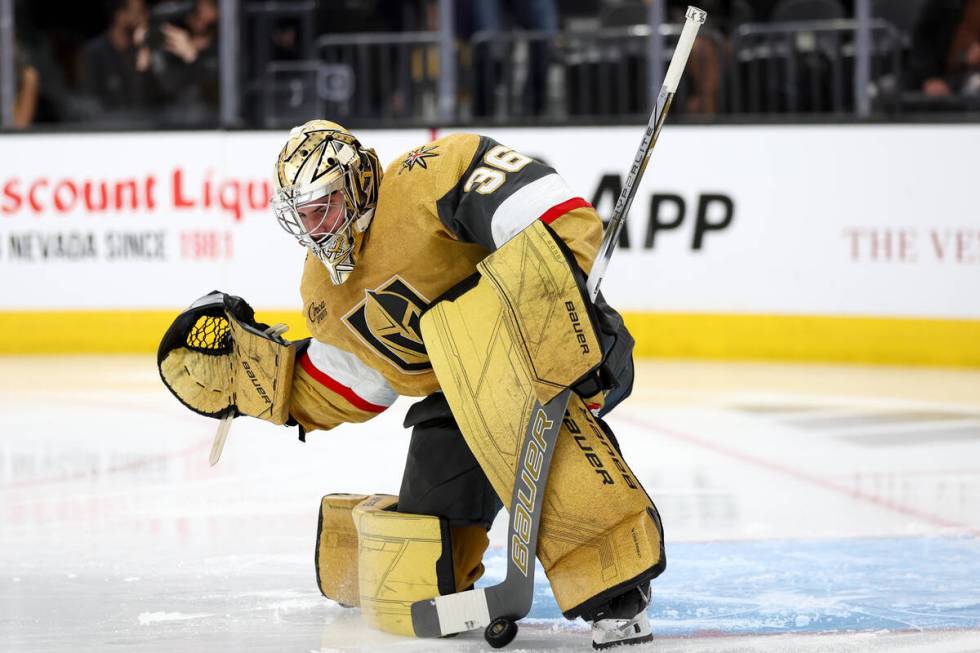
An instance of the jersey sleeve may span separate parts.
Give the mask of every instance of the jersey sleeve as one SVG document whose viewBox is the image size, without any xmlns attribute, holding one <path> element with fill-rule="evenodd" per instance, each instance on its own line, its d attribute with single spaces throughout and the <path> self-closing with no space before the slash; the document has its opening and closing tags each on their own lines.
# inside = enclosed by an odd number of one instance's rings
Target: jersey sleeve
<svg viewBox="0 0 980 653">
<path fill-rule="evenodd" d="M 537 219 L 547 223 L 569 247 L 583 271 L 588 272 L 596 255 L 602 236 L 602 223 L 590 203 L 575 193 L 552 167 L 518 152 L 487 137 L 481 135 L 472 158 L 451 190 L 436 201 L 438 216 L 443 225 L 460 240 L 479 244 L 493 252 Z"/>
<path fill-rule="evenodd" d="M 290 401 L 290 416 L 303 427 L 304 431 L 327 430 L 347 422 L 364 422 L 381 413 L 394 403 L 398 395 L 381 374 L 350 353 L 328 344 L 313 339 L 305 351 L 297 358 Z"/>
</svg>

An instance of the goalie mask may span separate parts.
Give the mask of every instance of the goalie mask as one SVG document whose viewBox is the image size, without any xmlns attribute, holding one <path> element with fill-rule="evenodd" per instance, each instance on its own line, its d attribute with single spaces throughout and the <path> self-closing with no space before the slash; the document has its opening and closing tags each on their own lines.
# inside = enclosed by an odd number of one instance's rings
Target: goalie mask
<svg viewBox="0 0 980 653">
<path fill-rule="evenodd" d="M 324 264 L 334 285 L 344 283 L 354 269 L 356 249 L 374 214 L 382 172 L 379 160 L 373 149 L 364 148 L 355 137 L 340 125 L 326 120 L 313 120 L 293 129 L 277 160 L 275 175 L 275 195 L 270 202 L 280 225 Z"/>
</svg>

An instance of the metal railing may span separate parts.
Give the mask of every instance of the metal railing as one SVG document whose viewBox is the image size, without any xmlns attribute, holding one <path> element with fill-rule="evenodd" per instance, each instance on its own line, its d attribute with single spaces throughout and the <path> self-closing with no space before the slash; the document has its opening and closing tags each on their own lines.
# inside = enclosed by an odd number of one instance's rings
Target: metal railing
<svg viewBox="0 0 980 653">
<path fill-rule="evenodd" d="M 832 113 L 841 114 L 857 112 L 860 92 L 855 83 L 857 20 L 830 20 L 808 22 L 765 24 L 744 24 L 737 29 L 731 40 L 732 58 L 730 76 L 732 80 L 731 110 L 736 113 Z M 902 68 L 903 34 L 886 21 L 875 19 L 870 24 L 870 40 L 868 85 L 884 78 L 900 79 Z M 868 95 L 877 95 L 874 88 L 868 88 Z"/>
<path fill-rule="evenodd" d="M 12 127 L 14 123 L 13 115 L 16 93 L 16 75 L 14 67 L 14 36 L 13 32 L 14 12 L 14 0 L 0 0 L 0 128 Z"/>
<path fill-rule="evenodd" d="M 641 119 L 649 114 L 649 26 L 639 26 L 553 33 L 524 31 L 478 33 L 454 49 L 457 89 L 450 122 L 543 124 L 566 120 Z M 727 41 L 718 31 L 704 30 L 693 53 L 687 78 L 675 101 L 675 112 L 690 114 L 847 114 L 857 112 L 856 43 L 857 22 L 850 19 L 776 24 L 745 24 Z M 445 121 L 439 106 L 441 73 L 440 36 L 436 31 L 325 36 L 316 40 L 317 61 L 292 64 L 270 64 L 262 84 L 266 126 L 281 126 L 293 121 L 305 102 L 308 112 L 354 120 L 361 125 L 431 124 Z M 868 95 L 877 111 L 894 110 L 898 101 L 897 87 L 902 73 L 902 53 L 907 44 L 905 35 L 886 21 L 874 19 L 869 26 Z M 681 30 L 679 25 L 661 25 L 657 32 L 664 49 L 663 66 L 653 77 L 661 76 Z M 274 107 L 301 96 L 304 100 L 285 111 Z"/>
<path fill-rule="evenodd" d="M 439 56 L 440 36 L 438 32 L 403 32 L 325 36 L 317 39 L 316 45 L 319 61 L 327 65 L 348 69 L 352 81 L 348 98 L 324 98 L 326 113 L 339 118 L 353 116 L 364 122 L 389 122 L 397 120 L 420 120 L 432 122 L 437 121 L 441 61 Z"/>
<path fill-rule="evenodd" d="M 332 106 L 345 104 L 353 97 L 354 79 L 351 69 L 345 65 L 332 65 L 317 61 L 268 62 L 262 80 L 255 88 L 260 98 L 262 110 L 259 120 L 262 127 L 277 128 L 299 124 L 315 116 L 340 116 Z"/>
<path fill-rule="evenodd" d="M 312 0 L 262 0 L 257 2 L 249 2 L 244 7 L 244 13 L 246 32 L 246 42 L 251 44 L 249 51 L 251 63 L 255 70 L 265 70 L 268 64 L 272 61 L 273 33 L 277 23 L 281 21 L 291 21 L 297 29 L 298 51 L 303 59 L 315 59 L 315 20 L 316 2 Z"/>
<path fill-rule="evenodd" d="M 454 49 L 457 89 L 449 120 L 456 122 L 551 122 L 568 118 L 589 119 L 616 116 L 624 120 L 649 114 L 647 55 L 650 30 L 645 26 L 590 31 L 549 33 L 528 31 L 480 33 Z M 440 108 L 441 74 L 440 40 L 438 32 L 327 35 L 316 40 L 317 61 L 268 63 L 260 85 L 264 126 L 282 126 L 295 122 L 298 113 L 330 115 L 340 120 L 353 118 L 360 124 L 432 124 L 445 118 Z M 684 87 L 677 99 L 679 112 L 694 92 L 703 94 L 697 85 L 708 77 L 704 71 L 721 69 L 722 61 L 715 56 L 724 50 L 721 35 L 707 30 L 703 38 L 713 46 L 696 52 L 690 64 L 692 84 Z M 664 25 L 658 30 L 669 55 L 680 33 L 680 26 Z M 725 104 L 725 88 L 721 83 L 708 91 L 713 107 Z"/>
<path fill-rule="evenodd" d="M 466 83 L 470 111 L 460 117 L 494 121 L 508 121 L 517 118 L 533 119 L 598 118 L 603 116 L 644 117 L 649 114 L 648 84 L 651 77 L 648 65 L 650 28 L 640 24 L 634 27 L 601 29 L 585 32 L 572 31 L 549 34 L 531 32 L 485 33 L 474 35 L 469 44 L 470 61 Z M 716 54 L 722 51 L 720 33 L 704 30 L 701 41 L 712 43 L 712 48 L 699 48 L 691 59 L 690 78 L 704 85 L 707 71 L 721 66 Z M 661 78 L 680 32 L 680 26 L 662 25 L 657 32 L 665 45 L 663 68 L 653 78 Z M 723 102 L 724 90 L 720 85 L 710 89 L 694 88 L 697 93 L 706 92 L 715 106 Z M 692 85 L 685 85 L 676 102 L 680 108 L 692 94 Z"/>
<path fill-rule="evenodd" d="M 479 32 L 464 42 L 455 36 L 451 0 L 439 0 L 439 26 L 434 31 L 327 35 L 315 38 L 315 0 L 220 0 L 220 73 L 221 126 L 287 127 L 314 115 L 329 115 L 359 127 L 400 127 L 441 124 L 564 124 L 570 122 L 632 122 L 645 119 L 681 27 L 663 23 L 663 4 L 650 4 L 646 24 L 589 30 Z M 677 116 L 716 115 L 746 116 L 825 115 L 834 118 L 865 118 L 909 111 L 980 111 L 980 100 L 968 96 L 936 99 L 903 87 L 903 61 L 910 48 L 909 35 L 883 20 L 871 18 L 872 0 L 855 0 L 855 19 L 789 23 L 743 24 L 728 38 L 707 26 L 698 41 L 673 109 Z M 0 127 L 11 128 L 18 80 L 14 65 L 14 0 L 0 0 Z M 283 24 L 295 25 L 295 46 L 285 55 L 289 60 L 276 60 L 272 37 Z M 126 121 L 130 128 L 153 122 Z"/>
</svg>

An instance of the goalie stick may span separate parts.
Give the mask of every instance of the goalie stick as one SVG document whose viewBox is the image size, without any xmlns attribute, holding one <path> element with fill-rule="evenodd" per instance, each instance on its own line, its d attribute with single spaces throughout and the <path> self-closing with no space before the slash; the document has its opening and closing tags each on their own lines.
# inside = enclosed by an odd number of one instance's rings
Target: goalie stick
<svg viewBox="0 0 980 653">
<path fill-rule="evenodd" d="M 543 454 L 538 476 L 516 473 L 509 511 L 507 574 L 504 581 L 496 585 L 437 597 L 412 603 L 413 629 L 418 637 L 438 637 L 484 627 L 486 640 L 495 648 L 506 646 L 517 633 L 516 621 L 526 616 L 532 607 L 535 560 L 542 506 L 553 453 L 572 390 L 567 389 L 545 405 L 535 402 L 517 461 L 518 471 L 524 471 L 533 456 L 532 445 Z M 684 71 L 697 33 L 707 16 L 705 11 L 689 5 L 686 15 L 686 21 L 645 132 L 614 210 L 587 281 L 588 297 L 594 302 L 635 195 L 638 183 L 644 173 Z M 517 506 L 530 513 L 531 527 L 523 538 L 517 523 Z M 534 497 L 528 507 L 526 497 Z M 522 552 L 527 557 L 519 564 Z"/>
</svg>

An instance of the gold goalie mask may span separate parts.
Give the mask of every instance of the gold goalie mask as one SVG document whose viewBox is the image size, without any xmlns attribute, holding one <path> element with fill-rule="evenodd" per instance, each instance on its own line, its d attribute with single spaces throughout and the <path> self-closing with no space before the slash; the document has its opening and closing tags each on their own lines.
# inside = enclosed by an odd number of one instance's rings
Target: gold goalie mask
<svg viewBox="0 0 980 653">
<path fill-rule="evenodd" d="M 313 120 L 293 129 L 277 160 L 275 174 L 275 193 L 271 203 L 280 225 L 324 264 L 334 285 L 344 283 L 354 268 L 357 247 L 374 214 L 382 172 L 379 160 L 373 149 L 364 148 L 355 137 L 340 125 L 326 120 Z"/>
</svg>

